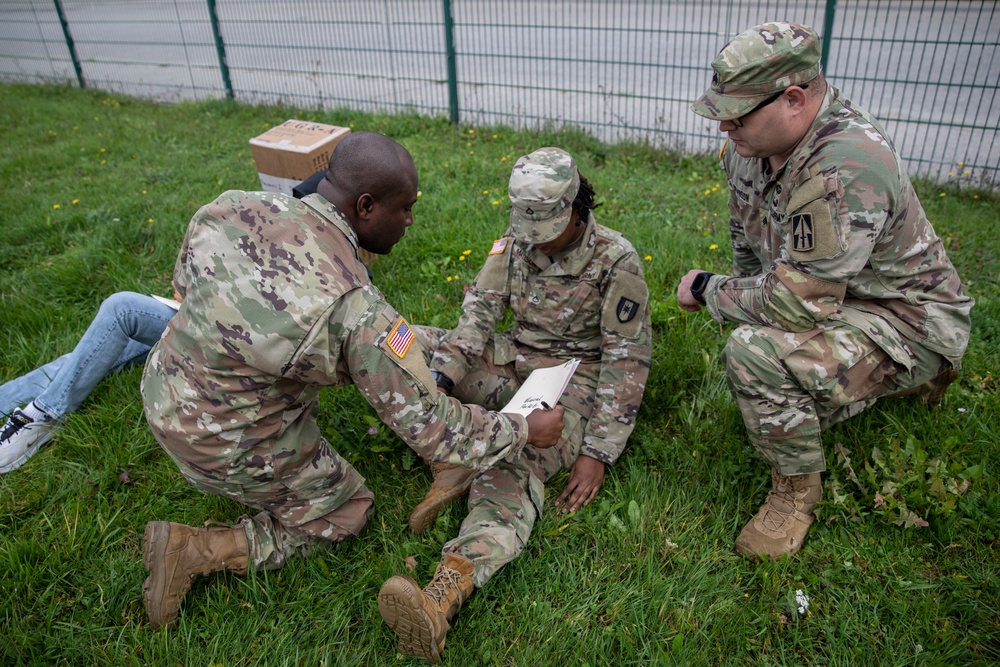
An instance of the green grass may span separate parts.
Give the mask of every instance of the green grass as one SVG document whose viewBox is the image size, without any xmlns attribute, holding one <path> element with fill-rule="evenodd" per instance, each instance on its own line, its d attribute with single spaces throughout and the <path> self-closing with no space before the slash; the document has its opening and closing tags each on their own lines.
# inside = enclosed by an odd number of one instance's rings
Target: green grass
<svg viewBox="0 0 1000 667">
<path fill-rule="evenodd" d="M 986 665 L 1000 662 L 1000 454 L 1000 362 L 1000 200 L 985 192 L 919 182 L 922 199 L 976 303 L 972 339 L 962 378 L 934 410 L 908 401 L 886 401 L 825 434 L 830 471 L 822 514 L 798 558 L 756 565 L 732 554 L 733 540 L 767 493 L 768 470 L 749 445 L 718 359 L 729 329 L 678 309 L 672 292 L 680 276 L 694 266 L 725 272 L 729 265 L 725 182 L 714 159 L 664 153 L 639 145 L 606 146 L 578 132 L 527 133 L 503 128 L 454 129 L 445 120 L 204 103 L 167 106 L 63 87 L 0 86 L 0 185 L 5 200 L 0 253 L 0 380 L 9 379 L 72 349 L 106 295 L 124 289 L 165 294 L 187 219 L 224 189 L 258 187 L 247 139 L 291 117 L 381 131 L 404 143 L 415 158 L 421 178 L 415 225 L 395 251 L 374 265 L 376 283 L 412 322 L 451 326 L 457 320 L 462 291 L 505 226 L 507 176 L 516 157 L 542 145 L 559 145 L 573 153 L 604 203 L 597 218 L 627 235 L 645 258 L 652 299 L 655 358 L 637 430 L 593 505 L 570 517 L 554 514 L 551 504 L 567 479 L 562 473 L 546 488 L 548 505 L 524 554 L 469 600 L 449 634 L 443 660 L 450 665 Z M 396 654 L 395 639 L 377 614 L 376 591 L 413 556 L 421 583 L 432 574 L 442 543 L 456 532 L 464 511 L 451 507 L 423 540 L 406 530 L 406 517 L 429 483 L 427 472 L 394 436 L 365 434 L 374 413 L 351 387 L 323 394 L 322 428 L 376 494 L 377 514 L 361 538 L 273 572 L 198 580 L 173 631 L 150 631 L 141 601 L 141 540 L 146 521 L 234 521 L 245 508 L 192 490 L 149 435 L 141 411 L 138 368 L 105 380 L 49 446 L 22 468 L 0 478 L 0 664 L 201 665 L 417 665 Z M 893 507 L 876 508 L 874 496 L 890 479 L 898 485 Z M 900 505 L 928 520 L 927 527 L 902 527 Z M 858 480 L 852 481 L 834 451 L 837 444 L 847 449 Z M 810 596 L 808 614 L 795 610 L 796 589 Z"/>
</svg>

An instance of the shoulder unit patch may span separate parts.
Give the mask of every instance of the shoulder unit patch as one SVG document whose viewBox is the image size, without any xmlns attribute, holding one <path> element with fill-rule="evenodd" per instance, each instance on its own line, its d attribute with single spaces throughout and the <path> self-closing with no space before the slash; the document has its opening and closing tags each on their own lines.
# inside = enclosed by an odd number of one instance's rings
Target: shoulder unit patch
<svg viewBox="0 0 1000 667">
<path fill-rule="evenodd" d="M 635 317 L 639 310 L 639 305 L 636 301 L 623 296 L 620 299 L 616 308 L 616 315 L 620 323 L 626 323 L 631 321 Z"/>
<path fill-rule="evenodd" d="M 815 233 L 812 213 L 801 213 L 790 216 L 790 221 L 793 244 L 793 249 L 798 252 L 807 252 L 813 250 L 815 246 Z"/>
<path fill-rule="evenodd" d="M 495 241 L 488 255 L 502 254 L 505 250 L 507 246 L 508 242 L 508 238 L 504 237 Z"/>
</svg>

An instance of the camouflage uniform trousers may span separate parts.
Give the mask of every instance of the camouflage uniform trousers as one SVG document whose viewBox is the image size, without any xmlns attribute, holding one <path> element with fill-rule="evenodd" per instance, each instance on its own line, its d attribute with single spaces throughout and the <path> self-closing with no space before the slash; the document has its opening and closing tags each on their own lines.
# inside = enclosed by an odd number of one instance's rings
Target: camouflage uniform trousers
<svg viewBox="0 0 1000 667">
<path fill-rule="evenodd" d="M 575 411 L 566 408 L 564 414 L 564 428 L 559 442 L 553 448 L 539 449 L 527 444 L 516 463 L 501 461 L 474 478 L 469 492 L 468 513 L 461 526 L 457 537 L 444 545 L 442 552 L 460 554 L 474 563 L 474 584 L 480 588 L 499 570 L 523 551 L 537 518 L 541 516 L 544 500 L 544 484 L 561 469 L 571 467 L 579 457 L 588 420 Z M 451 395 L 464 403 L 473 403 L 495 411 L 511 399 L 521 383 L 512 363 L 500 366 L 493 363 L 494 345 L 489 340 L 481 358 L 475 361 L 467 374 L 454 388 Z M 429 361 L 447 330 L 415 325 L 414 330 Z"/>
<path fill-rule="evenodd" d="M 317 547 L 329 547 L 361 532 L 373 513 L 374 495 L 364 484 L 363 478 L 323 439 L 319 444 L 317 453 L 306 467 L 304 473 L 291 480 L 259 482 L 235 470 L 223 481 L 202 475 L 177 462 L 190 485 L 204 493 L 228 497 L 261 511 L 253 517 L 240 517 L 250 548 L 250 561 L 254 570 L 276 570 L 283 566 L 287 558 L 307 556 Z M 311 509 L 314 499 L 337 496 L 345 498 L 335 510 L 317 518 Z"/>
<path fill-rule="evenodd" d="M 867 409 L 878 399 L 923 384 L 952 366 L 945 357 L 910 341 L 905 343 L 914 356 L 912 368 L 893 360 L 862 330 L 842 321 L 826 321 L 805 332 L 793 333 L 763 326 L 741 325 L 731 334 L 723 354 L 729 387 L 741 411 L 750 439 L 757 450 L 773 469 L 786 476 L 823 472 L 826 467 L 820 431 Z M 862 313 L 861 317 L 875 317 Z"/>
</svg>

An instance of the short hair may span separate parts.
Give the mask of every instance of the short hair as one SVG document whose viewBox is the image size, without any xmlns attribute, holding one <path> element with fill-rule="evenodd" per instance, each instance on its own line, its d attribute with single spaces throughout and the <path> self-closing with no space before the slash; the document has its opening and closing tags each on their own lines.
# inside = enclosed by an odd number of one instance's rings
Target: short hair
<svg viewBox="0 0 1000 667">
<path fill-rule="evenodd" d="M 374 132 L 356 132 L 348 135 L 338 143 L 330 157 L 326 177 L 331 183 L 352 200 L 365 193 L 370 193 L 375 199 L 380 199 L 398 190 L 399 182 L 412 160 L 407 150 L 395 141 L 381 134 Z"/>
</svg>

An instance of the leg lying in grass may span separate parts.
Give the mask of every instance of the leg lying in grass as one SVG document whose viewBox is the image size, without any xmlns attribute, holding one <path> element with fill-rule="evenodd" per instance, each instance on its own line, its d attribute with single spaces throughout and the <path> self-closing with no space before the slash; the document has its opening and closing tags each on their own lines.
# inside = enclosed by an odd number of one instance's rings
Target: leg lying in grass
<svg viewBox="0 0 1000 667">
<path fill-rule="evenodd" d="M 8 420 L 0 429 L 0 474 L 12 471 L 22 465 L 53 437 L 64 417 L 76 410 L 83 401 L 104 377 L 123 368 L 144 362 L 151 347 L 160 337 L 177 310 L 148 296 L 130 292 L 118 292 L 105 299 L 96 316 L 73 351 L 45 365 L 0 386 L 0 415 L 8 416 Z"/>
</svg>

